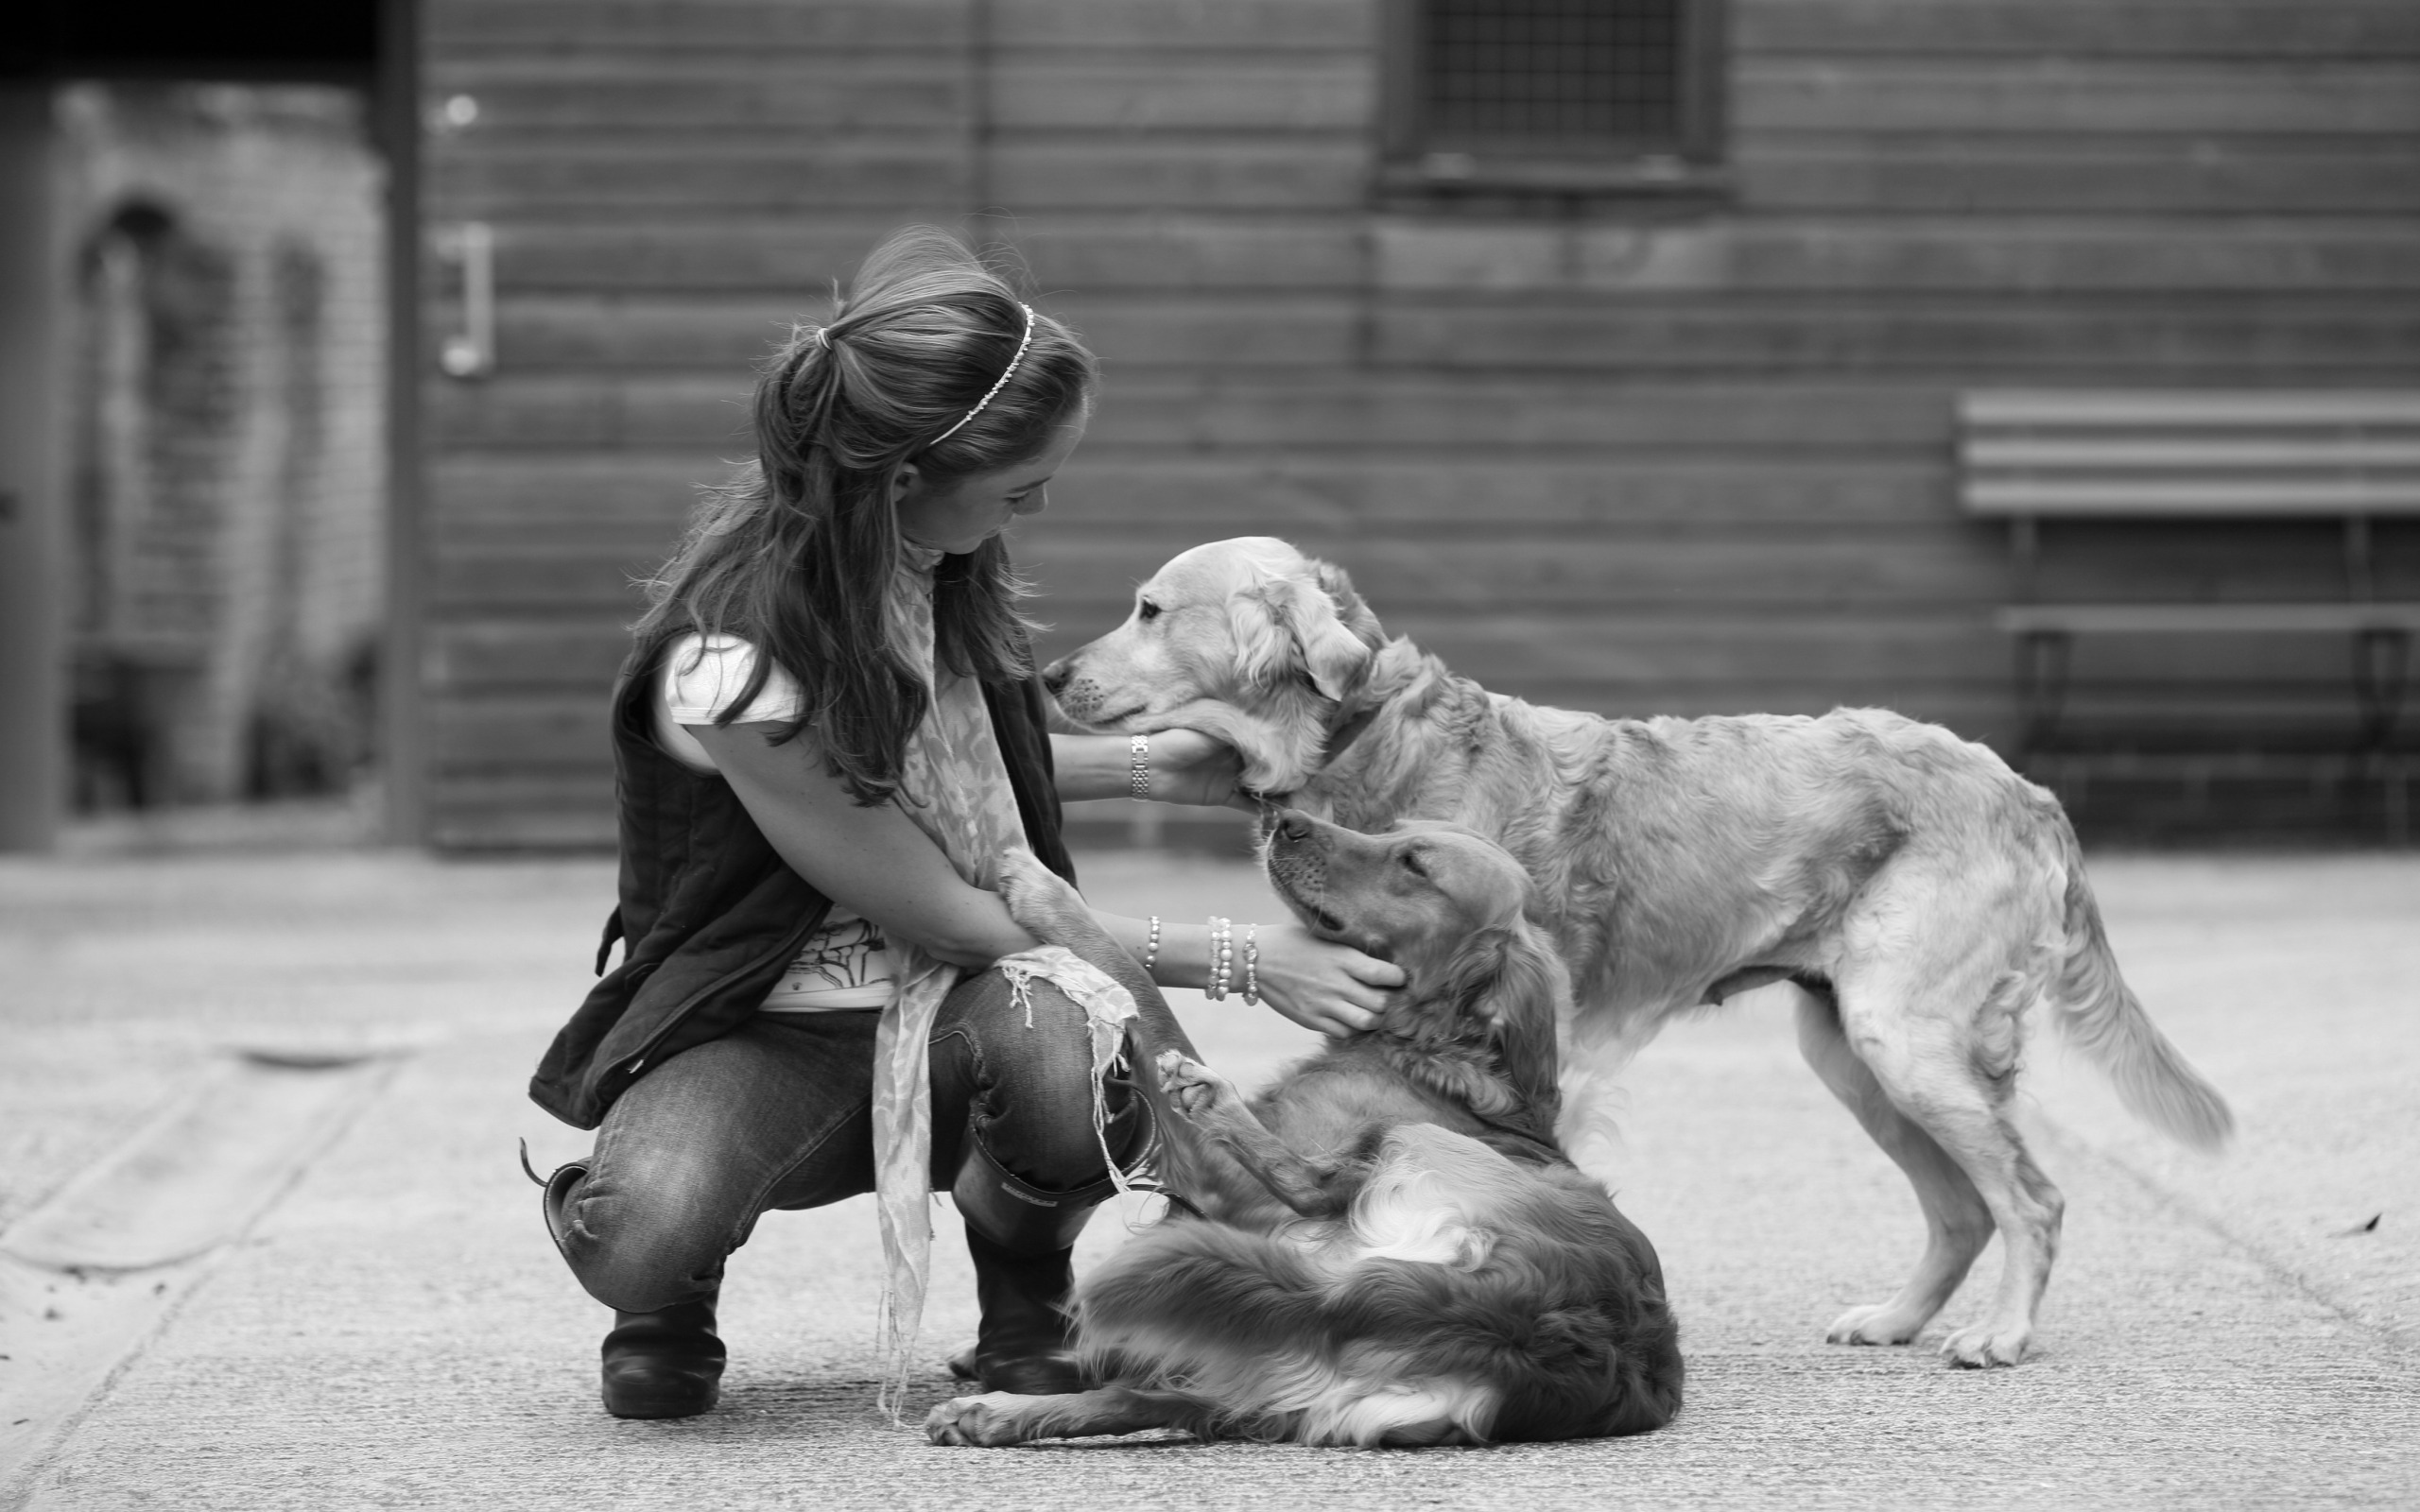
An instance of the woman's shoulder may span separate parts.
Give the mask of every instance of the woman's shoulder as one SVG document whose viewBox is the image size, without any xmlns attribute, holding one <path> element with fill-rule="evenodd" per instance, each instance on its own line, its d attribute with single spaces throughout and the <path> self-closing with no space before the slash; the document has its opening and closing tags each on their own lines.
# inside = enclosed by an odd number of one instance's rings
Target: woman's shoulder
<svg viewBox="0 0 2420 1512">
<path fill-rule="evenodd" d="M 676 723 L 713 724 L 747 690 L 761 653 L 755 644 L 744 636 L 719 631 L 692 631 L 672 637 L 659 659 L 661 696 Z M 786 721 L 798 718 L 804 700 L 797 679 L 776 661 L 768 660 L 764 685 L 735 718 L 752 721 Z"/>
</svg>

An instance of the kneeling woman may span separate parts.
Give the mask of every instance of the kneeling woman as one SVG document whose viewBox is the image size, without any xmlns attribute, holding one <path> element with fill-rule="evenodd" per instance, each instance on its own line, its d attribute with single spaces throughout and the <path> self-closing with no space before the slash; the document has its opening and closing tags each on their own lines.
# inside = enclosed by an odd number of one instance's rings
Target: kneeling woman
<svg viewBox="0 0 2420 1512">
<path fill-rule="evenodd" d="M 758 461 L 705 502 L 678 553 L 655 578 L 613 707 L 621 849 L 619 904 L 606 934 L 627 950 L 555 1040 L 531 1084 L 542 1107 L 597 1136 L 592 1157 L 556 1171 L 544 1194 L 548 1228 L 583 1286 L 616 1314 L 603 1345 L 603 1400 L 617 1417 L 679 1417 L 712 1407 L 724 1357 L 713 1312 L 725 1261 L 767 1209 L 804 1209 L 879 1190 L 893 1306 L 911 1331 L 923 1292 L 925 1193 L 949 1189 L 964 1218 L 982 1312 L 974 1366 L 984 1390 L 1078 1390 L 1061 1315 L 1076 1231 L 1111 1188 L 1106 1161 L 1139 1159 L 1150 1114 L 1120 1082 L 1098 1083 L 1084 1008 L 1018 958 L 1035 946 L 988 887 L 1002 848 L 1020 843 L 1068 875 L 1059 800 L 1130 793 L 1201 804 L 1231 799 L 1234 754 L 1193 731 L 1166 731 L 1136 754 L 1124 738 L 1048 735 L 1001 530 L 1045 505 L 1045 484 L 1083 436 L 1095 380 L 1091 354 L 944 235 L 907 232 L 876 250 L 829 325 L 797 335 L 762 376 L 753 404 Z M 1290 926 L 1261 932 L 1259 989 L 1287 1017 L 1333 1034 L 1366 1025 L 1398 970 Z M 1103 925 L 1164 984 L 1199 987 L 1208 977 L 1208 930 L 1104 916 Z"/>
</svg>

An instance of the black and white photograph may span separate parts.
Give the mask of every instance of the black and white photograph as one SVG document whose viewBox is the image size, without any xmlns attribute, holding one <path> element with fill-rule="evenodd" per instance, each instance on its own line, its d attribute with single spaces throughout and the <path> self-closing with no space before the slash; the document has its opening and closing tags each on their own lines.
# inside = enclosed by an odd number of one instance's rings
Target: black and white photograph
<svg viewBox="0 0 2420 1512">
<path fill-rule="evenodd" d="M 43 0 L 0 20 L 0 1512 L 710 1509 L 2154 1509 L 2420 1508 L 2420 4 L 2411 0 Z"/>
</svg>

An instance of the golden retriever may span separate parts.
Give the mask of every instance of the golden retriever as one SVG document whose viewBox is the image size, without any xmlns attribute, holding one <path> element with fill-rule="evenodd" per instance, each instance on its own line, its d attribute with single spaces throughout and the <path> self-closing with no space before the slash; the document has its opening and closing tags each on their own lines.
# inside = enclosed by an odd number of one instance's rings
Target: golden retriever
<svg viewBox="0 0 2420 1512">
<path fill-rule="evenodd" d="M 1684 1368 L 1654 1249 L 1597 1182 L 1567 1162 L 1551 1143 L 1557 1101 L 1556 1022 L 1568 979 L 1550 945 L 1523 917 L 1529 879 L 1504 850 L 1464 831 L 1429 825 L 1374 838 L 1289 813 L 1275 823 L 1267 858 L 1271 881 L 1310 928 L 1401 963 L 1409 978 L 1374 1030 L 1332 1043 L 1251 1102 L 1179 1048 L 1153 1055 L 1166 1115 L 1164 1174 L 1192 1211 L 1147 1229 L 1082 1279 L 1076 1293 L 1077 1347 L 1101 1388 L 1051 1398 L 995 1393 L 942 1403 L 926 1421 L 934 1442 L 988 1445 L 1177 1427 L 1203 1435 L 1331 1445 L 1418 1445 L 1629 1435 L 1664 1425 L 1678 1408 Z M 1018 865 L 1004 881 L 1012 914 L 1031 932 L 1108 967 L 1117 952 L 1065 885 L 1038 867 Z"/>
<path fill-rule="evenodd" d="M 1187 550 L 1143 585 L 1124 624 L 1045 671 L 1065 717 L 1095 731 L 1195 728 L 1227 738 L 1245 756 L 1245 785 L 1367 831 L 1419 817 L 1465 826 L 1507 847 L 1537 883 L 1535 918 L 1554 937 L 1576 984 L 1566 1144 L 1575 1149 L 1583 1084 L 1608 1076 L 1671 1015 L 1779 979 L 1799 985 L 1799 1040 L 1806 1059 L 1912 1182 L 1928 1228 L 1924 1256 L 1899 1293 L 1833 1322 L 1832 1342 L 1906 1344 L 1937 1314 L 1996 1229 L 2005 1244 L 1998 1295 L 1985 1318 L 1947 1334 L 1941 1351 L 1960 1366 L 2013 1366 L 2026 1350 L 2057 1246 L 2064 1199 L 2029 1156 L 2012 1114 L 2025 1012 L 2041 1003 L 2140 1116 L 2187 1143 L 2215 1148 L 2232 1132 L 2227 1107 L 2155 1027 L 2119 977 L 2068 821 L 2055 800 L 1979 744 L 1880 710 L 1840 710 L 1824 716 L 1608 719 L 1494 696 L 1400 637 L 1390 641 L 1342 573 L 1273 538 L 1242 538 Z"/>
</svg>

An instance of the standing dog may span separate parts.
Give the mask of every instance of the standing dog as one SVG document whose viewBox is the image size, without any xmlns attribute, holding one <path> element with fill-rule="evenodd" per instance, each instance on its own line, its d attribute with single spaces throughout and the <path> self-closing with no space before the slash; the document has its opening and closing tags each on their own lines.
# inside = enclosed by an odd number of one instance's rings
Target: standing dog
<svg viewBox="0 0 2420 1512">
<path fill-rule="evenodd" d="M 1899 1345 L 1912 1340 L 1949 1298 L 1996 1228 L 2006 1250 L 1996 1299 L 1984 1320 L 1948 1334 L 1941 1350 L 1961 1366 L 2013 1366 L 2026 1350 L 2056 1250 L 2064 1200 L 2029 1156 L 2011 1114 L 2025 1011 L 2042 1003 L 2138 1115 L 2187 1143 L 2215 1148 L 2232 1130 L 2225 1104 L 2155 1028 L 2119 976 L 2064 811 L 1983 747 L 1883 711 L 1840 710 L 1826 716 L 1610 720 L 1492 695 L 1401 638 L 1390 642 L 1342 574 L 1271 538 L 1240 538 L 1186 551 L 1144 584 L 1127 622 L 1046 670 L 1046 681 L 1069 719 L 1098 731 L 1196 728 L 1229 740 L 1246 758 L 1244 783 L 1370 831 L 1413 817 L 1460 823 L 1507 847 L 1537 883 L 1536 909 L 1575 978 L 1574 1042 L 1596 1052 L 1584 1074 L 1608 1075 L 1673 1014 L 1782 978 L 1800 985 L 1799 1035 L 1804 1057 L 1912 1181 L 1928 1227 L 1924 1257 L 1897 1296 L 1844 1314 L 1828 1331 L 1832 1342 Z"/>
<path fill-rule="evenodd" d="M 1309 928 L 1402 964 L 1409 979 L 1374 1030 L 1328 1046 L 1248 1105 L 1231 1085 L 1174 1048 L 1153 1056 L 1167 1117 L 1168 1180 L 1195 1211 L 1143 1231 L 1080 1283 L 1077 1344 L 1103 1388 L 1053 1398 L 994 1394 L 943 1402 L 926 1423 L 935 1442 L 991 1445 L 1178 1426 L 1202 1435 L 1368 1446 L 1599 1436 L 1642 1432 L 1667 1423 L 1678 1407 L 1684 1369 L 1654 1250 L 1602 1190 L 1555 1149 L 1557 1015 L 1568 981 L 1549 944 L 1522 918 L 1529 883 L 1509 854 L 1469 833 L 1429 825 L 1373 838 L 1288 814 L 1274 828 L 1268 860 L 1272 882 Z M 1037 866 L 1008 868 L 1003 885 L 1012 915 L 1031 932 L 1107 966 L 1122 963 L 1070 888 Z"/>
</svg>

